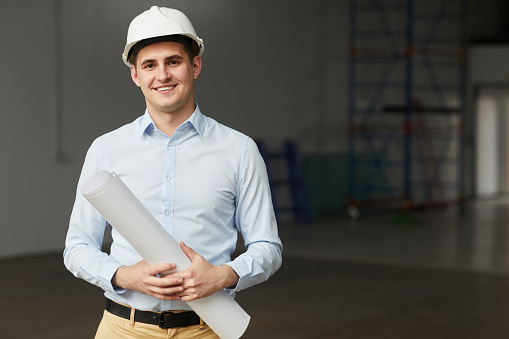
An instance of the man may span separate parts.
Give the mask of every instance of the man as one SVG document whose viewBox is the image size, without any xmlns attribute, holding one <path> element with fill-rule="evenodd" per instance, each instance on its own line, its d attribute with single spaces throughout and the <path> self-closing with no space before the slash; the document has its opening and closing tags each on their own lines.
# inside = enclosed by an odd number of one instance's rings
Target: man
<svg viewBox="0 0 509 339">
<path fill-rule="evenodd" d="M 204 46 L 187 17 L 179 11 L 155 6 L 134 19 L 129 27 L 126 47 L 123 54 L 124 61 L 130 68 L 133 81 L 141 89 L 146 101 L 146 113 L 133 122 L 96 139 L 88 150 L 78 184 L 79 193 L 84 181 L 100 170 L 114 171 L 181 245 L 182 250 L 193 263 L 186 271 L 166 273 L 176 268 L 174 263 L 148 265 L 113 228 L 110 255 L 101 251 L 107 221 L 78 193 L 71 216 L 64 254 L 65 266 L 76 276 L 104 289 L 108 304 L 95 338 L 169 338 L 178 333 L 178 338 L 217 338 L 213 331 L 184 303 L 208 296 L 223 288 L 231 294 L 264 281 L 280 267 L 282 248 L 273 211 L 265 166 L 253 140 L 203 115 L 194 100 L 193 84 L 200 73 Z M 232 261 L 231 255 L 235 249 L 238 231 L 242 234 L 247 250 Z M 164 323 L 159 323 L 161 312 L 165 312 Z"/>
</svg>

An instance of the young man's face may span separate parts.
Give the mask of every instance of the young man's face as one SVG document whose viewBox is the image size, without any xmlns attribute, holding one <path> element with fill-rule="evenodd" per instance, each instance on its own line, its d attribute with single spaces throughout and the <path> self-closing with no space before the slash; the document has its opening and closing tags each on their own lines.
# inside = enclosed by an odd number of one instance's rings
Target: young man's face
<svg viewBox="0 0 509 339">
<path fill-rule="evenodd" d="M 179 43 L 173 42 L 161 42 L 146 46 L 140 50 L 136 58 L 136 65 L 131 66 L 131 73 L 133 81 L 140 87 L 145 97 L 147 108 L 150 114 L 154 114 L 183 113 L 190 114 L 195 110 L 194 101 L 193 82 L 198 76 L 201 70 L 201 57 L 194 57 L 191 61 L 185 46 Z"/>
</svg>

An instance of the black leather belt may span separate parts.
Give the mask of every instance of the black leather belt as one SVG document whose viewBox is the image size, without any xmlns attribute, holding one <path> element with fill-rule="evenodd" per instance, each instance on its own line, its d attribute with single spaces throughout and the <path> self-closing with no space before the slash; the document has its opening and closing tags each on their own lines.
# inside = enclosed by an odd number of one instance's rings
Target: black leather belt
<svg viewBox="0 0 509 339">
<path fill-rule="evenodd" d="M 135 310 L 134 321 L 149 324 L 158 325 L 159 327 L 164 329 L 180 327 L 185 327 L 200 324 L 200 317 L 195 312 L 189 311 L 174 313 L 170 311 L 166 312 L 155 312 Z M 131 313 L 131 308 L 117 303 L 107 299 L 106 304 L 106 310 L 115 315 L 126 319 L 130 319 Z"/>
</svg>

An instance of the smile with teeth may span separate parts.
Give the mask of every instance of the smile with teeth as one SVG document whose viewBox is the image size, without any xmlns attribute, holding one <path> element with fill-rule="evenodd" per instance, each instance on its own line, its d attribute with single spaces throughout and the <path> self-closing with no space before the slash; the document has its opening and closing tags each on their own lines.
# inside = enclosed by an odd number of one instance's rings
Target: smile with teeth
<svg viewBox="0 0 509 339">
<path fill-rule="evenodd" d="M 158 91 L 167 91 L 172 89 L 176 86 L 164 86 L 166 87 L 161 87 L 155 89 Z"/>
</svg>

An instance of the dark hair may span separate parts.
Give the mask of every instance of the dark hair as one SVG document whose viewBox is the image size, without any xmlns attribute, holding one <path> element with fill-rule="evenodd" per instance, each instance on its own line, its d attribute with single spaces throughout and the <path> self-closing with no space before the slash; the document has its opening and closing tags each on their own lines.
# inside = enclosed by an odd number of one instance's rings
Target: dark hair
<svg viewBox="0 0 509 339">
<path fill-rule="evenodd" d="M 164 42 L 175 42 L 180 43 L 186 47 L 189 53 L 188 53 L 191 60 L 199 54 L 200 49 L 198 45 L 194 40 L 187 36 L 181 35 L 166 35 L 168 36 L 163 36 L 145 39 L 138 42 L 132 47 L 128 53 L 127 59 L 131 64 L 135 65 L 137 55 L 141 49 L 147 46 L 155 43 Z"/>
</svg>

